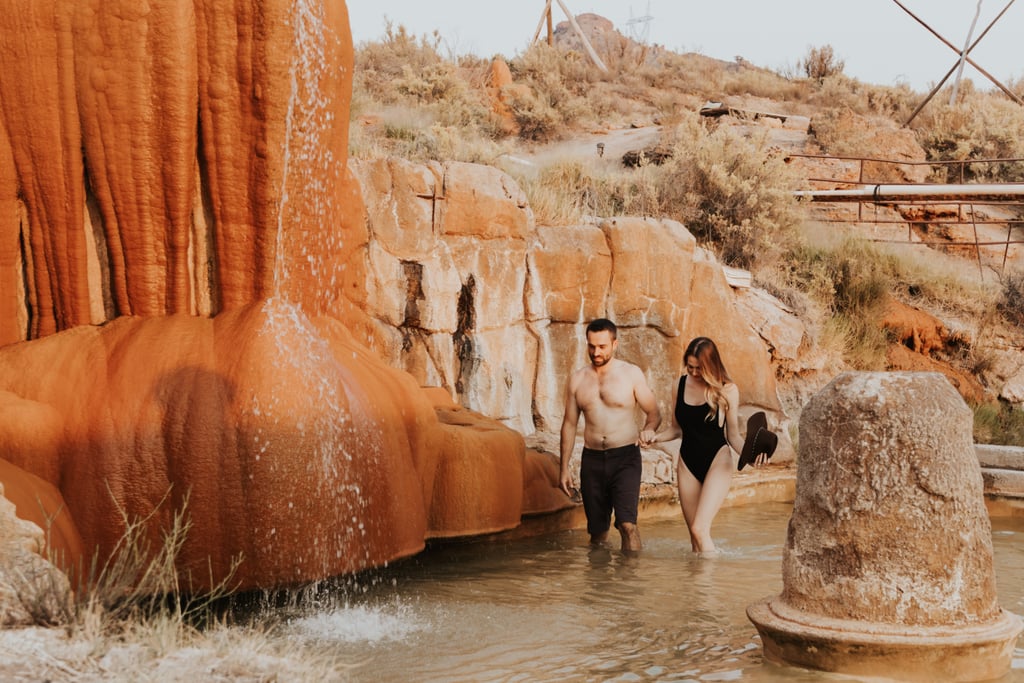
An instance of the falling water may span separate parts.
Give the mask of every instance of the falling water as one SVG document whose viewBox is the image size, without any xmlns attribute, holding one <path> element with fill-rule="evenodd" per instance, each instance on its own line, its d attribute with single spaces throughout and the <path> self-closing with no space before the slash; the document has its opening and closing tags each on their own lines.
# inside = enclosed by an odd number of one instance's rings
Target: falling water
<svg viewBox="0 0 1024 683">
<path fill-rule="evenodd" d="M 276 257 L 274 276 L 274 298 L 282 296 L 291 280 L 289 270 L 292 263 L 305 263 L 311 275 L 327 288 L 337 283 L 337 274 L 325 272 L 323 257 L 334 247 L 333 238 L 328 238 L 328 243 L 310 244 L 301 228 L 315 226 L 321 239 L 328 231 L 322 229 L 331 224 L 335 210 L 333 191 L 340 174 L 343 161 L 336 158 L 322 133 L 333 123 L 335 102 L 322 91 L 319 84 L 325 75 L 323 66 L 331 62 L 327 55 L 330 45 L 340 43 L 340 38 L 325 20 L 323 4 L 316 0 L 296 0 L 293 6 L 294 51 L 289 71 L 290 93 L 286 111 L 283 163 L 277 223 Z M 315 172 L 292 177 L 293 170 L 309 169 Z M 293 203 L 291 199 L 292 189 L 298 193 Z M 288 240 L 287 235 L 300 238 Z"/>
<path fill-rule="evenodd" d="M 341 248 L 341 232 L 335 229 L 337 208 L 335 196 L 345 160 L 337 158 L 324 135 L 334 122 L 336 102 L 321 88 L 326 66 L 334 63 L 329 54 L 343 42 L 326 18 L 324 4 L 316 0 L 295 0 L 291 13 L 295 47 L 289 71 L 290 89 L 286 116 L 272 296 L 264 302 L 262 333 L 273 339 L 273 362 L 281 377 L 302 377 L 306 388 L 301 414 L 310 417 L 308 423 L 297 422 L 285 411 L 294 410 L 294 396 L 286 409 L 278 392 L 271 391 L 269 398 L 253 398 L 252 412 L 263 419 L 256 438 L 257 458 L 274 452 L 274 446 L 293 446 L 272 443 L 293 429 L 293 443 L 306 445 L 308 451 L 302 453 L 308 480 L 317 482 L 317 494 L 324 506 L 342 507 L 346 526 L 328 531 L 328 538 L 290 539 L 292 547 L 305 547 L 317 566 L 329 566 L 345 547 L 365 547 L 351 542 L 354 536 L 366 537 L 365 524 L 372 523 L 372 502 L 352 473 L 374 469 L 382 450 L 380 437 L 383 427 L 365 408 L 357 384 L 309 317 L 322 313 L 323 303 L 332 301 L 339 283 L 341 267 L 330 256 Z M 270 528 L 264 541 L 272 549 L 277 530 Z M 360 468 L 350 467 L 355 457 L 364 463 Z M 318 291 L 308 292 L 309 283 L 317 283 Z M 288 501 L 289 510 L 304 508 Z M 367 556 L 352 564 L 367 565 Z"/>
</svg>

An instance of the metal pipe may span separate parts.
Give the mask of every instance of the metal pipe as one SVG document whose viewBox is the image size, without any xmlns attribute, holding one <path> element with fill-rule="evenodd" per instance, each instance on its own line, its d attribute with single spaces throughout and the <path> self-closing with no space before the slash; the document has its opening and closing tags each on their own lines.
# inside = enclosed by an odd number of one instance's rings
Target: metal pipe
<svg viewBox="0 0 1024 683">
<path fill-rule="evenodd" d="M 834 202 L 870 200 L 877 202 L 896 201 L 907 199 L 944 199 L 962 197 L 969 197 L 973 199 L 997 199 L 1008 196 L 1024 196 L 1024 183 L 1006 183 L 1002 184 L 944 184 L 922 185 L 878 184 L 854 189 L 822 190 L 800 190 L 793 193 L 798 199 Z"/>
</svg>

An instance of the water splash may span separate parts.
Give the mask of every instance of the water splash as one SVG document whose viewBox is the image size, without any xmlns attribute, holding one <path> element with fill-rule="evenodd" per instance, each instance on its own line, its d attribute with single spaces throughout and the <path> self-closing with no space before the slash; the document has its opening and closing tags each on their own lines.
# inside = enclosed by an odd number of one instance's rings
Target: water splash
<svg viewBox="0 0 1024 683">
<path fill-rule="evenodd" d="M 292 633 L 299 638 L 324 643 L 368 644 L 384 642 L 401 641 L 420 631 L 429 630 L 431 625 L 416 614 L 409 605 L 402 603 L 386 606 L 346 605 L 333 610 L 318 613 L 296 619 L 290 623 Z"/>
<path fill-rule="evenodd" d="M 268 299 L 262 308 L 263 324 L 257 334 L 268 337 L 273 347 L 269 360 L 274 366 L 272 376 L 283 378 L 302 377 L 304 390 L 297 399 L 292 385 L 272 389 L 264 395 L 252 397 L 251 413 L 260 416 L 254 444 L 258 459 L 276 451 L 274 440 L 290 434 L 289 449 L 301 448 L 306 480 L 316 483 L 318 500 L 332 508 L 332 516 L 349 522 L 331 528 L 327 537 L 311 536 L 291 542 L 291 547 L 306 547 L 318 566 L 334 566 L 344 548 L 364 547 L 364 555 L 353 564 L 369 565 L 369 550 L 363 542 L 373 517 L 367 513 L 375 507 L 371 492 L 356 477 L 356 473 L 378 469 L 383 450 L 381 439 L 384 426 L 365 408 L 366 400 L 357 390 L 359 385 L 349 369 L 337 358 L 333 349 L 298 305 L 281 299 Z M 272 528 L 264 540 L 268 547 L 274 547 L 276 533 Z M 273 475 L 282 463 L 264 463 Z M 296 528 L 303 529 L 312 526 L 299 523 Z"/>
</svg>

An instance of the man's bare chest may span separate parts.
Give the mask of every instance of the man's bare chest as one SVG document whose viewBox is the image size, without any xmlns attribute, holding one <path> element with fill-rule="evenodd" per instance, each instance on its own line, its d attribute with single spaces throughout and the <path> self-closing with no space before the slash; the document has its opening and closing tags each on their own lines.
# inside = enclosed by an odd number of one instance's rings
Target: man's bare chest
<svg viewBox="0 0 1024 683">
<path fill-rule="evenodd" d="M 629 383 L 620 378 L 605 378 L 601 380 L 595 379 L 582 385 L 577 394 L 577 401 L 583 411 L 602 409 L 630 408 L 634 405 L 635 401 L 632 389 Z"/>
</svg>

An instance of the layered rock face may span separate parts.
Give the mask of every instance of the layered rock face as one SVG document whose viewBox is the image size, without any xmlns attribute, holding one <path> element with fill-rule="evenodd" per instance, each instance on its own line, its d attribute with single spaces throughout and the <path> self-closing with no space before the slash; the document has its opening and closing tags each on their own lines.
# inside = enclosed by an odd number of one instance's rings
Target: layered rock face
<svg viewBox="0 0 1024 683">
<path fill-rule="evenodd" d="M 322 312 L 343 287 L 347 257 L 359 243 L 358 193 L 345 171 L 352 51 L 344 1 L 227 3 L 222 0 L 82 3 L 69 0 L 45 0 L 31 3 L 8 3 L 0 22 L 5 41 L 0 92 L 0 342 L 24 340 L 125 315 L 214 314 L 280 293 L 313 311 Z"/>
<path fill-rule="evenodd" d="M 803 336 L 803 325 L 768 297 L 733 290 L 721 267 L 682 225 L 674 221 L 623 217 L 570 226 L 537 226 L 520 188 L 508 176 L 492 168 L 460 163 L 422 165 L 398 159 L 349 162 L 362 187 L 368 228 L 367 311 L 370 345 L 392 364 L 406 369 L 423 384 L 444 387 L 459 403 L 500 420 L 527 435 L 539 429 L 556 432 L 562 416 L 564 380 L 572 370 L 586 363 L 584 327 L 592 318 L 609 317 L 621 327 L 619 356 L 641 366 L 667 412 L 672 389 L 682 371 L 682 354 L 690 339 L 703 334 L 716 339 L 745 406 L 781 413 L 772 363 L 795 359 Z"/>
</svg>

